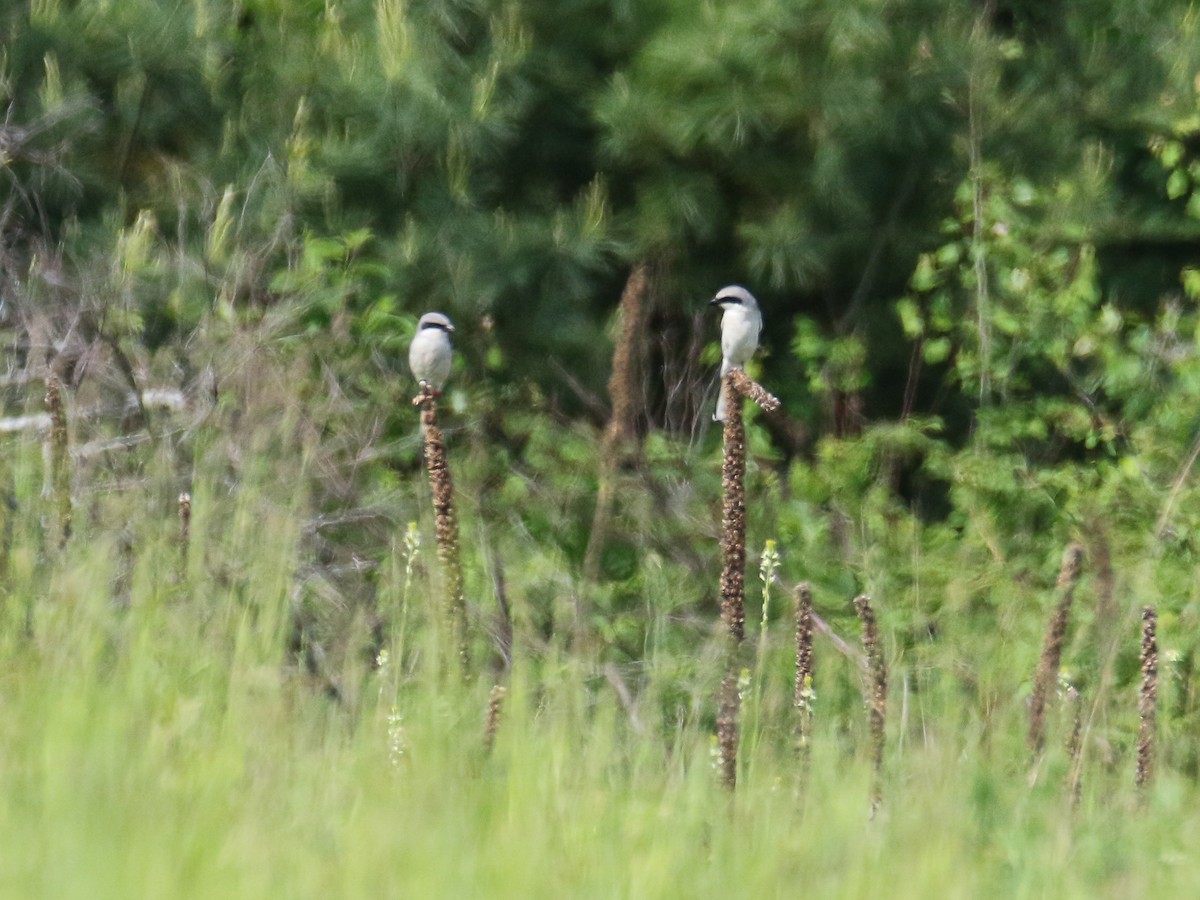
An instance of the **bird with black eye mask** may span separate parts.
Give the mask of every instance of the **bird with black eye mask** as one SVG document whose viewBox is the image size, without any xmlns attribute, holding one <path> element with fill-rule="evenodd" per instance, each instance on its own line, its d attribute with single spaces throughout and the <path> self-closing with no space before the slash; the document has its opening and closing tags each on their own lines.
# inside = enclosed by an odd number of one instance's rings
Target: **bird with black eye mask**
<svg viewBox="0 0 1200 900">
<path fill-rule="evenodd" d="M 762 320 L 757 302 L 752 294 L 744 287 L 733 285 L 720 289 L 710 303 L 723 311 L 721 322 L 721 348 L 722 352 L 721 381 L 714 420 L 723 422 L 726 418 L 726 402 L 724 388 L 724 377 L 730 370 L 743 367 L 757 349 Z"/>
<path fill-rule="evenodd" d="M 453 358 L 453 352 L 450 336 L 455 330 L 448 317 L 440 313 L 430 312 L 422 316 L 418 323 L 417 331 L 410 345 L 408 360 L 414 376 L 420 384 L 426 385 L 439 397 L 451 370 Z"/>
</svg>

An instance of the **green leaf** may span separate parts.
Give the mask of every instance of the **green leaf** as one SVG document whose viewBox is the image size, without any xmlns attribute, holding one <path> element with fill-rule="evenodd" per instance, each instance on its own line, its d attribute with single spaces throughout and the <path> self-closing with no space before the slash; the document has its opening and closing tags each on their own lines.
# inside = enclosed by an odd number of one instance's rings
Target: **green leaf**
<svg viewBox="0 0 1200 900">
<path fill-rule="evenodd" d="M 921 254 L 910 282 L 911 287 L 917 292 L 927 292 L 936 287 L 938 279 L 937 272 L 932 257 L 928 254 Z"/>
<path fill-rule="evenodd" d="M 1173 200 L 1181 197 L 1188 192 L 1190 184 L 1190 180 L 1187 174 L 1181 169 L 1173 169 L 1169 175 L 1166 188 L 1168 198 Z"/>
<path fill-rule="evenodd" d="M 907 297 L 897 301 L 896 309 L 906 336 L 910 338 L 919 337 L 924 331 L 924 324 L 918 306 L 913 299 Z"/>
<path fill-rule="evenodd" d="M 926 363 L 931 364 L 938 364 L 944 362 L 949 356 L 951 348 L 951 341 L 947 338 L 944 337 L 931 339 L 925 342 L 923 349 L 923 356 Z"/>
<path fill-rule="evenodd" d="M 1167 141 L 1163 145 L 1160 151 L 1159 156 L 1161 162 L 1167 168 L 1173 169 L 1179 165 L 1184 156 L 1184 146 L 1178 141 Z"/>
</svg>

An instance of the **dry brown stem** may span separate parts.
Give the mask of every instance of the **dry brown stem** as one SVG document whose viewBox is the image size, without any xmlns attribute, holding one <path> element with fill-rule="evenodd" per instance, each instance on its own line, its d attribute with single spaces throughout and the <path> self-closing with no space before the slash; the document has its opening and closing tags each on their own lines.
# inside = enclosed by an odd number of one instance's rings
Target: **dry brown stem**
<svg viewBox="0 0 1200 900">
<path fill-rule="evenodd" d="M 623 443 L 634 433 L 636 376 L 640 363 L 641 335 L 643 331 L 644 311 L 648 280 L 647 267 L 643 262 L 634 267 L 625 286 L 619 305 L 620 332 L 615 343 L 612 367 L 608 388 L 612 406 L 610 419 L 606 429 L 601 452 L 602 468 L 592 526 L 584 558 L 583 571 L 585 581 L 593 583 L 599 578 L 600 558 L 610 529 L 615 493 L 616 473 L 623 454 Z"/>
<path fill-rule="evenodd" d="M 730 652 L 718 699 L 717 726 L 717 737 L 719 766 L 722 786 L 731 791 L 735 790 L 737 781 L 737 759 L 739 736 L 739 719 L 740 697 L 738 689 L 738 669 L 735 661 L 737 653 Z"/>
<path fill-rule="evenodd" d="M 435 536 L 445 584 L 445 612 L 447 624 L 458 654 L 464 676 L 470 675 L 470 659 L 463 571 L 461 562 L 459 529 L 454 506 L 454 488 L 448 461 L 445 439 L 437 423 L 437 395 L 424 384 L 414 404 L 420 404 L 426 465 L 430 480 L 435 520 Z"/>
<path fill-rule="evenodd" d="M 888 680 L 888 673 L 874 611 L 869 596 L 861 595 L 853 602 L 863 626 L 863 647 L 868 661 L 870 678 L 870 691 L 867 703 L 872 746 L 873 782 L 871 796 L 871 817 L 875 815 L 882 802 L 882 770 L 885 745 Z"/>
<path fill-rule="evenodd" d="M 722 381 L 722 389 L 726 392 L 727 412 L 724 428 L 722 536 L 723 566 L 720 584 L 722 619 L 726 632 L 734 646 L 739 645 L 744 637 L 744 600 L 745 538 L 746 516 L 744 483 L 746 447 L 741 395 L 734 388 L 734 376 L 738 370 L 734 370 Z"/>
<path fill-rule="evenodd" d="M 192 498 L 189 492 L 182 492 L 178 498 L 180 525 L 180 544 L 181 556 L 186 559 L 190 540 L 190 529 L 192 505 Z"/>
<path fill-rule="evenodd" d="M 1068 686 L 1066 696 L 1072 719 L 1072 725 L 1068 737 L 1066 748 L 1069 764 L 1067 786 L 1070 793 L 1072 807 L 1077 807 L 1081 794 L 1082 754 L 1082 722 L 1081 697 L 1078 690 L 1073 686 Z"/>
<path fill-rule="evenodd" d="M 505 687 L 497 684 L 493 686 L 490 692 L 485 721 L 484 736 L 484 747 L 489 754 L 493 747 L 500 722 L 503 704 L 507 691 Z"/>
<path fill-rule="evenodd" d="M 1040 753 L 1044 745 L 1045 733 L 1045 710 L 1048 697 L 1057 680 L 1063 647 L 1075 590 L 1081 570 L 1083 550 L 1079 544 L 1070 544 L 1064 552 L 1057 583 L 1059 601 L 1048 625 L 1043 647 L 1035 675 L 1030 703 L 1030 720 L 1028 738 L 1028 746 L 1034 754 Z"/>
<path fill-rule="evenodd" d="M 766 412 L 776 412 L 780 407 L 780 401 L 773 395 L 752 379 L 741 369 L 732 369 L 727 376 L 732 383 L 735 391 L 741 396 L 748 398 Z"/>
<path fill-rule="evenodd" d="M 1156 609 L 1152 606 L 1145 606 L 1142 613 L 1141 670 L 1142 677 L 1139 701 L 1139 728 L 1137 748 L 1136 786 L 1140 792 L 1149 786 L 1153 776 L 1155 731 L 1156 719 L 1158 660 L 1156 636 Z"/>
<path fill-rule="evenodd" d="M 806 582 L 802 582 L 795 588 L 796 602 L 796 666 L 794 692 L 794 704 L 797 714 L 795 732 L 797 752 L 807 761 L 813 712 L 812 704 L 815 697 L 813 689 L 813 614 L 811 586 Z"/>
<path fill-rule="evenodd" d="M 794 703 L 800 708 L 805 700 L 805 692 L 810 687 L 813 674 L 812 657 L 813 627 L 813 611 L 811 587 L 808 582 L 802 582 L 795 588 L 796 604 L 796 669 Z"/>
<path fill-rule="evenodd" d="M 62 384 L 58 377 L 51 373 L 45 378 L 46 388 L 45 401 L 51 420 L 49 437 L 50 445 L 50 486 L 56 510 L 57 526 L 57 543 L 60 548 L 65 546 L 71 535 L 73 514 L 71 491 L 71 477 L 68 428 L 64 401 L 62 395 Z"/>
</svg>

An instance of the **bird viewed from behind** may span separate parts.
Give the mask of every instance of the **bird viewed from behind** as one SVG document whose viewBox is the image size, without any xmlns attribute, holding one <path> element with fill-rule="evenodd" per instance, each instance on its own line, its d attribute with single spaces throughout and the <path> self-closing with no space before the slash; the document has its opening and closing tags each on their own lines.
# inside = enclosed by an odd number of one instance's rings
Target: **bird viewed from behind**
<svg viewBox="0 0 1200 900">
<path fill-rule="evenodd" d="M 721 288 L 709 303 L 722 309 L 721 330 L 722 363 L 720 373 L 722 379 L 718 388 L 718 398 L 714 421 L 726 421 L 726 404 L 723 381 L 725 375 L 734 368 L 743 368 L 757 348 L 762 321 L 757 302 L 752 294 L 744 287 L 733 285 Z"/>
<path fill-rule="evenodd" d="M 450 336 L 455 330 L 448 317 L 440 313 L 430 312 L 422 316 L 418 323 L 417 330 L 409 349 L 409 365 L 418 382 L 429 387 L 439 396 L 451 370 L 453 353 Z"/>
</svg>

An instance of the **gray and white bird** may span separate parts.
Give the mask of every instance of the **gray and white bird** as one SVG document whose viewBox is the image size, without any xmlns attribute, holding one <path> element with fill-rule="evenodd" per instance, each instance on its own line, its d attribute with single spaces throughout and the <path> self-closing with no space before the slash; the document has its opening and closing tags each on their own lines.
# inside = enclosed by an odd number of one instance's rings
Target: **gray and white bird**
<svg viewBox="0 0 1200 900">
<path fill-rule="evenodd" d="M 718 388 L 718 398 L 714 421 L 726 421 L 726 412 L 723 378 L 731 369 L 744 367 L 757 348 L 762 321 L 757 302 L 752 294 L 744 287 L 733 285 L 721 288 L 709 304 L 723 309 L 721 322 L 722 380 Z"/>
<path fill-rule="evenodd" d="M 455 330 L 448 317 L 440 313 L 431 312 L 423 315 L 418 322 L 417 331 L 410 345 L 408 358 L 410 367 L 417 382 L 428 385 L 439 396 L 451 370 L 453 353 L 450 336 Z"/>
</svg>

